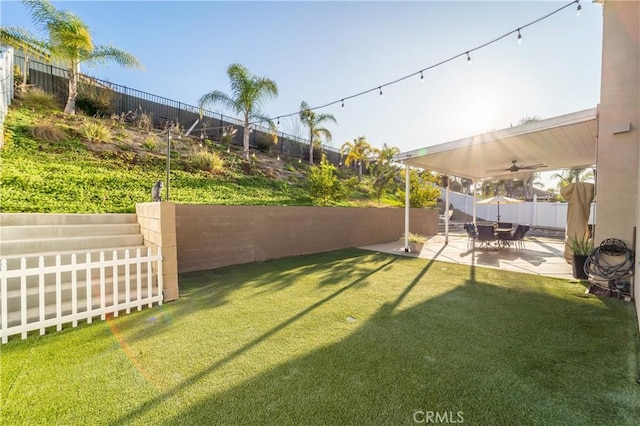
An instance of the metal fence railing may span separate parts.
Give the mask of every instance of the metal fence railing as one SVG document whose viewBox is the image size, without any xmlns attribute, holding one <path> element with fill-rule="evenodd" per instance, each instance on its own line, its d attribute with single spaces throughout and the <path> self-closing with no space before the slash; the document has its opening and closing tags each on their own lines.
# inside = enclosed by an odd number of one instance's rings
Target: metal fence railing
<svg viewBox="0 0 640 426">
<path fill-rule="evenodd" d="M 208 110 L 203 110 L 201 119 L 199 107 L 195 106 L 85 75 L 80 76 L 86 82 L 91 82 L 92 90 L 105 91 L 111 99 L 110 113 L 119 114 L 140 111 L 151 116 L 154 126 L 162 127 L 169 121 L 180 124 L 181 128 L 189 128 L 199 118 L 198 132 L 213 140 L 220 140 L 225 127 L 231 126 L 237 129 L 233 143 L 242 146 L 244 128 L 241 120 Z M 47 92 L 52 93 L 62 102 L 66 100 L 68 92 L 68 75 L 67 70 L 29 59 L 29 84 L 38 87 Z M 302 159 L 308 158 L 309 141 L 283 132 L 277 132 L 278 142 L 272 151 Z M 262 141 L 272 138 L 270 129 L 259 125 L 252 125 L 253 130 L 250 135 L 250 146 L 255 149 L 263 145 Z M 341 162 L 340 150 L 332 146 L 322 145 L 322 149 L 330 162 L 337 165 Z M 14 53 L 14 61 L 19 67 L 24 67 L 24 57 Z"/>
</svg>

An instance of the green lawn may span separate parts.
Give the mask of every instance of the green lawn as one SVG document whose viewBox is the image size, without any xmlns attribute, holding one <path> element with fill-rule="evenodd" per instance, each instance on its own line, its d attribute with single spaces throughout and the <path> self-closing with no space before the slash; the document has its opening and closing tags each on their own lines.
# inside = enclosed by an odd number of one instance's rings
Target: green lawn
<svg viewBox="0 0 640 426">
<path fill-rule="evenodd" d="M 584 287 L 561 280 L 381 254 L 353 249 L 180 275 L 181 300 L 107 321 L 42 336 L 32 335 L 25 341 L 14 338 L 1 348 L 2 424 L 271 424 L 278 425 L 317 424 L 410 425 L 430 412 L 469 424 L 636 424 L 640 416 L 640 398 L 637 324 L 633 304 L 584 294 Z"/>
</svg>

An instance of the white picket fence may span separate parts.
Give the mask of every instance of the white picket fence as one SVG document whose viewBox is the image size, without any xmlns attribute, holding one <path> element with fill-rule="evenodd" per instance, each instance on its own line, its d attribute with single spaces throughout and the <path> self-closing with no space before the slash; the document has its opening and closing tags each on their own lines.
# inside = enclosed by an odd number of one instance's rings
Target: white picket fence
<svg viewBox="0 0 640 426">
<path fill-rule="evenodd" d="M 27 257 L 20 258 L 20 268 L 8 269 L 7 259 L 0 260 L 0 335 L 2 343 L 7 343 L 9 336 L 20 334 L 26 340 L 28 331 L 39 330 L 42 336 L 47 327 L 55 326 L 59 332 L 64 324 L 72 323 L 73 328 L 78 325 L 78 321 L 87 319 L 87 323 L 91 323 L 93 318 L 99 316 L 104 321 L 108 313 L 117 316 L 120 311 L 130 312 L 132 308 L 142 309 L 144 305 L 151 307 L 155 303 L 161 305 L 163 300 L 162 261 L 161 249 L 154 257 L 149 248 L 146 255 L 141 255 L 141 250 L 137 249 L 133 258 L 127 249 L 120 259 L 115 250 L 110 260 L 105 259 L 105 253 L 100 251 L 99 260 L 92 261 L 90 252 L 85 254 L 85 263 L 79 263 L 76 254 L 72 255 L 68 264 L 62 264 L 60 255 L 55 256 L 55 265 L 45 266 L 45 258 L 40 256 L 36 267 L 27 268 Z M 55 276 L 55 304 L 46 303 L 45 279 L 50 275 Z M 19 309 L 9 309 L 9 300 L 19 298 Z M 62 275 L 70 276 L 70 289 L 68 283 L 63 284 Z M 146 281 L 142 276 L 142 267 L 146 266 Z M 154 261 L 157 265 L 156 274 L 152 273 Z M 157 276 L 157 286 L 154 286 L 153 275 Z M 37 282 L 33 278 L 29 284 L 29 277 L 37 277 Z M 111 276 L 107 278 L 107 272 L 111 272 Z M 135 264 L 134 272 L 130 271 Z M 120 283 L 122 277 L 124 282 Z"/>
</svg>

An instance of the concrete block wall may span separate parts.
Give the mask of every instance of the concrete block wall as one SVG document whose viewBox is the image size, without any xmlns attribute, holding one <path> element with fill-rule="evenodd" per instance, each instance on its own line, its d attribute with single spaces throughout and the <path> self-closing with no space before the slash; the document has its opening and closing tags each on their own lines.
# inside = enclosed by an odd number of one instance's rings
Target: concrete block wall
<svg viewBox="0 0 640 426">
<path fill-rule="evenodd" d="M 178 272 L 196 271 L 289 256 L 309 254 L 392 241 L 400 238 L 404 230 L 404 208 L 371 208 L 244 206 L 184 205 L 178 203 L 175 207 L 177 246 Z M 410 231 L 432 236 L 437 233 L 438 210 L 410 209 Z"/>
<path fill-rule="evenodd" d="M 136 208 L 137 218 L 144 241 L 144 245 L 151 248 L 153 254 L 157 253 L 159 247 L 161 248 L 163 257 L 163 278 L 164 302 L 177 300 L 179 295 L 178 280 L 177 242 L 176 231 L 176 204 L 169 202 L 137 203 Z"/>
</svg>

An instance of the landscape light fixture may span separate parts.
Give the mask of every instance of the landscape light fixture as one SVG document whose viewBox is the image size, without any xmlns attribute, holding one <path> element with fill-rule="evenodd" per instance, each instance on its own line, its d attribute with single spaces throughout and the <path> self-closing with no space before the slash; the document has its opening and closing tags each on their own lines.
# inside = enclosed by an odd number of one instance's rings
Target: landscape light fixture
<svg viewBox="0 0 640 426">
<path fill-rule="evenodd" d="M 520 44 L 522 43 L 522 36 L 520 32 L 520 29 L 518 29 L 517 43 Z"/>
</svg>

